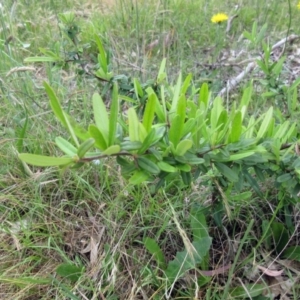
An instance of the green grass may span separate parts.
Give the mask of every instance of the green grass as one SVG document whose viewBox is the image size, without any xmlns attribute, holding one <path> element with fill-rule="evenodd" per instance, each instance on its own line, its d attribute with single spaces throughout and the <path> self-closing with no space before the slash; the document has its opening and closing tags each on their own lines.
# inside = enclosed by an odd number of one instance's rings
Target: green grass
<svg viewBox="0 0 300 300">
<path fill-rule="evenodd" d="M 251 283 L 262 283 L 269 287 L 270 278 L 252 273 L 253 263 L 267 267 L 273 261 L 278 268 L 283 268 L 294 282 L 290 299 L 297 299 L 299 292 L 299 276 L 272 252 L 272 241 L 262 241 L 262 222 L 271 220 L 280 202 L 271 185 L 263 187 L 263 197 L 239 199 L 238 195 L 231 201 L 232 219 L 221 213 L 223 207 L 218 202 L 209 186 L 195 185 L 188 190 L 173 185 L 155 194 L 145 185 L 133 187 L 123 178 L 114 160 L 103 161 L 100 165 L 90 164 L 79 170 L 60 171 L 54 168 L 25 167 L 18 159 L 17 152 L 27 152 L 46 155 L 61 155 L 54 142 L 56 136 L 67 136 L 53 116 L 42 83 L 45 79 L 54 87 L 65 109 L 86 127 L 92 117 L 91 95 L 100 88 L 93 78 L 76 74 L 74 65 L 62 71 L 49 63 L 24 64 L 25 57 L 40 55 L 39 48 L 55 49 L 59 40 L 66 54 L 74 50 L 58 24 L 58 14 L 73 10 L 77 16 L 76 23 L 81 28 L 80 43 L 86 50 L 84 59 L 92 65 L 97 54 L 96 45 L 91 42 L 95 33 L 99 35 L 111 54 L 112 68 L 115 73 L 139 78 L 143 81 L 155 78 L 162 60 L 166 56 L 170 82 L 176 79 L 180 71 L 185 75 L 191 72 L 197 85 L 207 81 L 215 96 L 226 84 L 227 80 L 237 75 L 245 66 L 223 65 L 238 53 L 242 53 L 238 61 L 257 57 L 262 49 L 258 47 L 249 51 L 242 35 L 244 30 L 251 31 L 253 22 L 258 22 L 258 29 L 268 22 L 266 42 L 273 44 L 290 33 L 299 34 L 298 20 L 300 12 L 292 0 L 291 25 L 289 29 L 289 4 L 284 1 L 224 1 L 216 0 L 136 1 L 116 0 L 113 6 L 100 1 L 6 1 L 2 3 L 0 42 L 0 109 L 0 288 L 0 299 L 164 299 L 168 293 L 162 272 L 157 271 L 155 261 L 142 243 L 147 236 L 155 239 L 163 251 L 167 261 L 172 260 L 177 252 L 185 249 L 182 235 L 175 223 L 174 217 L 191 240 L 190 212 L 197 205 L 204 206 L 210 235 L 214 240 L 206 263 L 211 271 L 236 260 L 232 278 L 228 278 L 228 272 L 215 276 L 204 286 L 194 284 L 199 273 L 191 271 L 174 285 L 170 299 L 223 299 L 261 299 L 252 297 L 229 295 L 234 287 L 244 287 Z M 257 71 L 249 75 L 229 96 L 228 105 L 236 98 L 251 79 L 255 82 L 257 100 L 251 106 L 254 115 L 265 111 L 270 103 L 261 97 L 263 75 Z M 58 275 L 55 269 L 63 263 L 84 267 L 77 282 Z M 215 25 L 210 22 L 211 16 L 219 11 L 230 15 L 239 14 L 227 35 L 226 24 Z M 293 246 L 299 238 L 296 223 L 299 213 L 299 204 L 289 206 L 292 221 L 296 229 L 290 239 Z M 286 222 L 286 216 L 280 211 L 275 220 Z M 283 70 L 283 78 L 292 78 L 289 68 Z M 168 34 L 172 35 L 172 43 L 166 45 L 163 41 Z M 157 39 L 159 44 L 150 50 L 146 47 Z M 287 53 L 293 53 L 293 48 L 287 45 Z M 16 69 L 24 66 L 33 68 L 26 70 Z M 279 279 L 272 284 L 279 286 Z M 25 131 L 26 117 L 29 122 Z M 253 227 L 248 226 L 253 218 Z"/>
</svg>

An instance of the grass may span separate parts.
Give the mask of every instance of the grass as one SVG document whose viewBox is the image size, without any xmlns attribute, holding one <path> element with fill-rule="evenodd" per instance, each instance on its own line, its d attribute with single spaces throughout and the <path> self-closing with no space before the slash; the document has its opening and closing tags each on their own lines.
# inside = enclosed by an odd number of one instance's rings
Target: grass
<svg viewBox="0 0 300 300">
<path fill-rule="evenodd" d="M 289 29 L 289 3 L 282 1 L 224 1 L 216 0 L 136 1 L 116 0 L 114 4 L 96 1 L 5 1 L 2 5 L 0 41 L 0 62 L 1 66 L 0 165 L 0 299 L 166 299 L 168 294 L 170 299 L 276 299 L 249 296 L 249 284 L 262 284 L 274 293 L 290 294 L 290 299 L 297 299 L 299 294 L 299 264 L 292 266 L 272 252 L 273 245 L 270 237 L 263 238 L 262 225 L 274 218 L 278 221 L 286 222 L 287 215 L 274 213 L 280 204 L 279 197 L 272 192 L 273 187 L 263 186 L 263 197 L 232 199 L 232 220 L 221 214 L 222 207 L 215 200 L 209 186 L 196 186 L 184 190 L 173 185 L 155 194 L 145 185 L 131 187 L 122 176 L 113 160 L 87 165 L 78 171 L 68 170 L 61 172 L 54 168 L 28 168 L 17 159 L 17 152 L 60 155 L 53 141 L 57 135 L 66 135 L 52 115 L 42 83 L 45 79 L 54 87 L 65 108 L 84 125 L 89 124 L 91 117 L 91 96 L 99 87 L 92 78 L 76 75 L 74 67 L 62 71 L 50 64 L 23 64 L 26 57 L 40 55 L 39 48 L 56 49 L 57 41 L 61 41 L 66 54 L 74 50 L 58 25 L 58 14 L 73 10 L 77 16 L 76 23 L 81 29 L 80 42 L 87 50 L 85 59 L 91 64 L 98 52 L 91 40 L 94 33 L 100 35 L 111 55 L 113 72 L 139 78 L 143 81 L 155 78 L 162 58 L 166 56 L 170 81 L 175 80 L 181 70 L 184 74 L 193 73 L 196 85 L 208 81 L 215 96 L 225 86 L 227 80 L 237 75 L 246 65 L 236 67 L 229 62 L 241 53 L 239 60 L 250 59 L 260 54 L 261 49 L 257 47 L 249 51 L 247 43 L 242 37 L 244 29 L 251 32 L 253 21 L 257 22 L 259 28 L 268 22 L 267 40 L 271 45 L 290 33 L 299 34 L 298 23 L 299 12 L 292 1 L 291 25 Z M 190 213 L 197 205 L 204 206 L 210 235 L 214 239 L 207 260 L 208 269 L 213 270 L 234 263 L 229 271 L 214 276 L 203 287 L 197 279 L 200 273 L 191 270 L 168 291 L 161 272 L 155 272 L 157 264 L 142 242 L 147 236 L 156 240 L 168 261 L 185 248 L 184 237 L 191 239 Z M 232 93 L 227 101 L 240 96 L 240 92 L 251 79 L 255 82 L 257 101 L 253 103 L 252 112 L 257 115 L 266 110 L 269 102 L 261 97 L 263 74 L 254 71 Z M 282 282 L 287 283 L 287 277 L 269 277 L 256 272 L 256 265 L 267 266 L 271 263 L 286 272 L 293 282 L 292 289 L 279 287 Z M 238 14 L 227 35 L 225 24 L 215 25 L 210 22 L 211 16 L 220 11 L 231 15 Z M 57 267 L 63 265 L 77 267 L 75 281 L 62 273 L 57 274 Z M 292 225 L 299 221 L 299 205 L 287 206 Z M 289 243 L 297 246 L 300 230 L 296 227 Z M 296 75 L 292 73 L 287 62 L 282 76 L 289 79 Z M 296 50 L 288 46 L 288 57 L 293 56 Z M 17 69 L 24 66 L 33 68 L 25 70 Z M 177 220 L 185 235 L 176 226 Z M 233 288 L 242 288 L 240 293 Z M 168 35 L 172 42 L 166 42 Z M 157 45 L 151 46 L 157 39 Z"/>
</svg>

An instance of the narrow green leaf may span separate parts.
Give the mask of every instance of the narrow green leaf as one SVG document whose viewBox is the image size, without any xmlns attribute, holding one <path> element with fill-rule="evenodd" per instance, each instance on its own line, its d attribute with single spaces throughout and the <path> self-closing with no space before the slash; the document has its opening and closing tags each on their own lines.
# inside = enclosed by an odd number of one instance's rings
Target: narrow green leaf
<svg viewBox="0 0 300 300">
<path fill-rule="evenodd" d="M 216 97 L 214 101 L 213 106 L 211 110 L 210 118 L 210 122 L 212 131 L 214 131 L 217 127 L 219 117 L 223 110 L 224 109 L 222 103 L 222 98 L 218 97 Z"/>
<path fill-rule="evenodd" d="M 175 151 L 175 155 L 179 156 L 183 156 L 193 145 L 193 142 L 190 140 L 187 139 L 180 141 L 177 146 Z"/>
<path fill-rule="evenodd" d="M 232 122 L 231 130 L 229 138 L 229 141 L 232 143 L 238 142 L 240 138 L 242 131 L 242 116 L 241 111 L 237 111 Z"/>
<path fill-rule="evenodd" d="M 136 78 L 133 79 L 135 93 L 138 100 L 140 96 L 142 98 L 144 95 L 144 93 L 140 83 L 138 79 Z"/>
<path fill-rule="evenodd" d="M 170 173 L 177 172 L 177 169 L 173 166 L 163 161 L 159 161 L 157 164 L 157 165 L 160 169 L 161 170 L 165 172 Z"/>
<path fill-rule="evenodd" d="M 142 145 L 139 151 L 137 152 L 140 154 L 144 152 L 152 146 L 153 146 L 161 140 L 164 136 L 166 130 L 166 126 L 162 126 L 157 128 L 152 128 L 148 135 L 147 136 L 144 140 Z"/>
<path fill-rule="evenodd" d="M 142 143 L 138 141 L 127 141 L 127 140 L 123 142 L 120 145 L 122 150 L 129 151 L 139 150 L 142 146 Z"/>
<path fill-rule="evenodd" d="M 55 142 L 58 147 L 66 154 L 72 156 L 76 155 L 77 151 L 77 148 L 75 147 L 69 142 L 65 139 L 59 136 L 60 137 L 56 137 Z"/>
<path fill-rule="evenodd" d="M 186 172 L 182 170 L 181 169 L 180 173 L 182 180 L 183 184 L 187 186 L 190 186 L 192 181 L 192 176 L 190 172 Z M 178 169 L 180 170 L 179 167 Z"/>
<path fill-rule="evenodd" d="M 264 136 L 267 131 L 272 119 L 273 115 L 273 107 L 270 107 L 269 109 L 263 117 L 263 121 L 262 122 L 259 130 L 257 134 L 257 139 L 264 137 Z"/>
<path fill-rule="evenodd" d="M 184 125 L 184 120 L 181 115 L 177 114 L 173 119 L 170 127 L 169 134 L 169 139 L 173 144 L 176 148 L 182 136 L 183 129 Z"/>
<path fill-rule="evenodd" d="M 198 102 L 198 106 L 199 108 L 201 107 L 201 103 L 203 103 L 205 108 L 208 108 L 209 96 L 209 90 L 208 85 L 207 83 L 203 83 L 200 90 Z"/>
<path fill-rule="evenodd" d="M 216 167 L 222 175 L 223 174 L 229 181 L 233 182 L 237 182 L 239 179 L 239 175 L 226 165 L 222 163 L 216 162 L 215 165 Z"/>
<path fill-rule="evenodd" d="M 60 62 L 63 60 L 59 57 L 43 56 L 37 56 L 35 57 L 28 57 L 24 59 L 24 62 L 31 62 L 29 63 L 36 62 Z"/>
<path fill-rule="evenodd" d="M 107 72 L 107 63 L 106 52 L 98 35 L 99 34 L 95 34 L 94 36 L 96 43 L 98 47 L 99 53 L 99 59 L 100 66 L 106 74 Z"/>
<path fill-rule="evenodd" d="M 136 170 L 138 171 L 135 171 L 129 180 L 129 183 L 133 185 L 138 185 L 142 183 L 143 182 L 148 180 L 150 176 L 149 175 L 147 172 L 140 170 Z"/>
<path fill-rule="evenodd" d="M 189 88 L 192 77 L 192 74 L 191 73 L 189 74 L 188 75 L 183 83 L 181 88 L 181 92 L 179 93 L 183 94 L 186 94 L 188 88 Z"/>
<path fill-rule="evenodd" d="M 92 138 L 94 138 L 95 142 L 95 146 L 99 149 L 103 151 L 104 150 L 107 148 L 107 143 L 103 135 L 99 129 L 95 125 L 91 124 L 90 126 L 89 124 L 89 133 Z"/>
<path fill-rule="evenodd" d="M 62 124 L 64 126 L 67 128 L 67 123 L 65 119 L 65 116 L 60 103 L 53 90 L 50 85 L 46 82 L 43 83 L 43 84 L 50 100 L 50 105 L 54 113 L 58 119 Z"/>
<path fill-rule="evenodd" d="M 106 143 L 108 142 L 109 128 L 109 117 L 107 112 L 106 107 L 101 96 L 97 93 L 95 93 L 92 98 L 93 105 L 93 109 L 94 117 L 96 125 L 101 133 Z"/>
<path fill-rule="evenodd" d="M 64 112 L 64 114 L 68 122 L 68 123 L 72 129 L 72 131 L 74 134 L 76 136 L 81 140 L 83 141 L 89 138 L 90 136 L 88 132 L 69 115 L 68 114 Z"/>
<path fill-rule="evenodd" d="M 83 158 L 86 153 L 94 146 L 95 142 L 96 141 L 92 138 L 90 138 L 85 141 L 78 147 L 77 154 L 79 158 Z"/>
<path fill-rule="evenodd" d="M 79 146 L 79 142 L 76 135 L 73 127 L 71 121 L 70 123 L 70 119 L 68 117 L 67 112 L 66 114 L 63 110 L 63 114 L 65 118 L 65 123 L 66 121 L 67 128 L 71 136 L 71 137 L 76 145 L 78 148 Z"/>
<path fill-rule="evenodd" d="M 196 122 L 194 118 L 189 118 L 191 119 L 188 119 L 186 123 L 184 123 L 182 134 L 182 137 L 186 136 L 191 134 L 192 135 L 196 132 L 197 128 L 196 127 Z"/>
<path fill-rule="evenodd" d="M 103 154 L 107 155 L 111 155 L 119 153 L 121 150 L 121 149 L 119 145 L 113 145 L 109 147 L 104 151 L 103 150 Z"/>
<path fill-rule="evenodd" d="M 176 167 L 179 168 L 177 169 L 186 173 L 189 173 L 191 170 L 191 166 L 187 164 L 177 164 Z"/>
<path fill-rule="evenodd" d="M 157 263 L 159 268 L 164 269 L 166 269 L 166 264 L 163 252 L 155 240 L 151 238 L 147 237 L 146 237 L 144 241 L 144 244 L 147 250 L 152 254 L 155 259 Z"/>
<path fill-rule="evenodd" d="M 162 82 L 166 77 L 165 69 L 166 63 L 166 58 L 164 58 L 161 63 L 157 78 L 157 82 L 158 84 Z"/>
<path fill-rule="evenodd" d="M 137 158 L 137 162 L 140 168 L 145 171 L 150 173 L 151 174 L 159 174 L 160 172 L 160 170 L 156 163 L 155 163 L 149 159 L 143 156 Z"/>
<path fill-rule="evenodd" d="M 130 108 L 129 108 L 127 113 L 128 115 L 128 123 L 129 135 L 130 141 L 134 142 L 135 141 L 140 141 L 139 136 L 139 122 L 138 117 L 134 108 L 132 107 Z"/>
<path fill-rule="evenodd" d="M 244 89 L 241 101 L 239 107 L 240 111 L 244 106 L 247 107 L 248 107 L 250 101 L 252 96 L 253 88 L 253 83 L 251 80 L 251 84 L 248 87 Z"/>
<path fill-rule="evenodd" d="M 286 182 L 292 179 L 292 177 L 290 173 L 285 173 L 287 174 L 283 174 L 277 177 L 276 180 L 279 184 L 280 183 Z"/>
<path fill-rule="evenodd" d="M 144 113 L 143 118 L 143 124 L 147 132 L 149 133 L 151 129 L 156 107 L 156 96 L 153 94 L 151 94 L 148 99 L 147 102 Z"/>
<path fill-rule="evenodd" d="M 59 157 L 51 157 L 39 155 L 23 153 L 21 153 L 20 155 L 19 153 L 19 158 L 23 161 L 29 164 L 37 166 L 45 167 L 56 166 L 60 166 L 69 164 L 75 161 L 74 160 L 73 158 Z"/>
<path fill-rule="evenodd" d="M 256 153 L 253 151 L 244 151 L 246 152 L 242 152 L 230 155 L 229 160 L 230 161 L 235 161 L 240 160 L 247 157 L 248 157 L 252 155 Z"/>
<path fill-rule="evenodd" d="M 109 131 L 108 146 L 110 146 L 114 144 L 116 132 L 117 130 L 117 125 L 119 110 L 118 91 L 118 87 L 116 83 L 114 83 L 113 88 L 112 95 L 112 99 L 110 112 L 109 121 Z"/>
</svg>

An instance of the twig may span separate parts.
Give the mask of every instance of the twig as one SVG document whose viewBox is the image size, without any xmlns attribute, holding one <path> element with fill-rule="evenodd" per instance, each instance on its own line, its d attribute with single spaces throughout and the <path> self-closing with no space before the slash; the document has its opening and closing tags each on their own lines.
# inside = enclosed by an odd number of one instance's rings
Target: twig
<svg viewBox="0 0 300 300">
<path fill-rule="evenodd" d="M 226 85 L 217 95 L 222 97 L 224 94 L 228 93 L 239 84 L 244 77 L 249 73 L 254 70 L 257 65 L 255 61 L 253 61 L 247 65 L 246 69 L 240 73 L 234 78 L 228 81 Z M 288 42 L 294 41 L 295 39 L 299 38 L 299 36 L 294 34 L 282 39 L 272 46 L 272 51 L 273 51 L 277 48 Z"/>
</svg>

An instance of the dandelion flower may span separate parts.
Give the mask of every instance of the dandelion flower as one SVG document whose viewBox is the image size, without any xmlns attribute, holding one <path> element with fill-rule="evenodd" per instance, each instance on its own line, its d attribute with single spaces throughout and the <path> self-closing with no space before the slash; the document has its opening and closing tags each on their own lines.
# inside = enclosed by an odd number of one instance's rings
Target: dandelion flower
<svg viewBox="0 0 300 300">
<path fill-rule="evenodd" d="M 300 9 L 300 0 L 298 4 L 297 3 L 297 8 Z"/>
<path fill-rule="evenodd" d="M 211 19 L 211 22 L 214 23 L 220 23 L 224 21 L 228 20 L 228 16 L 226 14 L 222 13 L 218 13 L 218 14 L 213 15 Z"/>
</svg>

